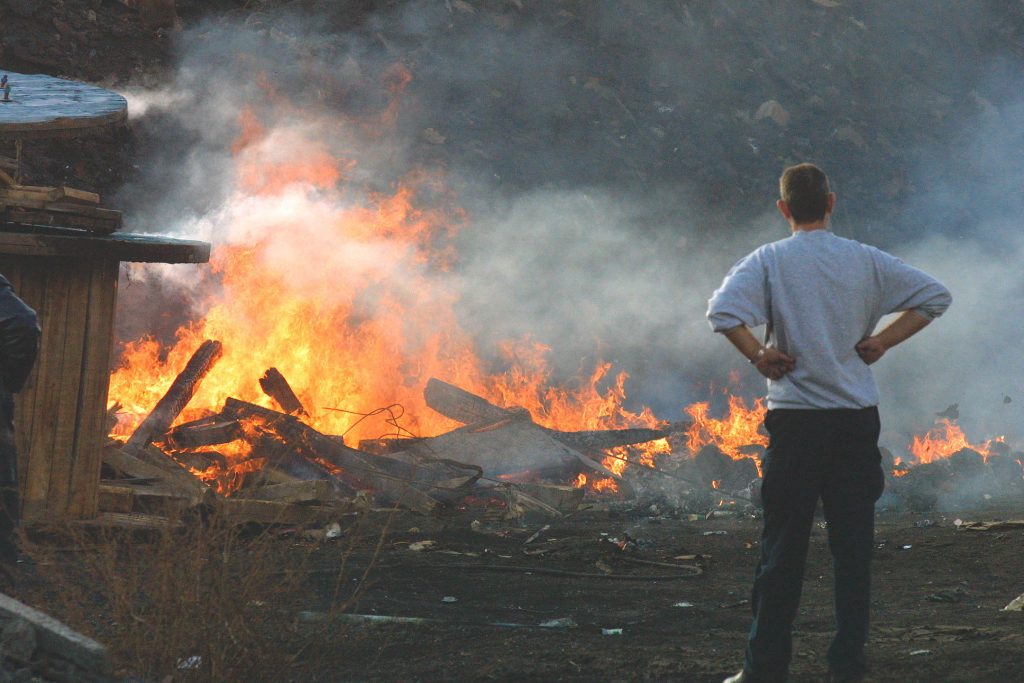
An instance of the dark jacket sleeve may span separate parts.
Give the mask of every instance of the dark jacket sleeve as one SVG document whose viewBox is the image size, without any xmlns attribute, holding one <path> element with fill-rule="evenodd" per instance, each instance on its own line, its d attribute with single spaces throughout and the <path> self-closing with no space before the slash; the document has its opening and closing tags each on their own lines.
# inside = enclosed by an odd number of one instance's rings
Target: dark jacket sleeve
<svg viewBox="0 0 1024 683">
<path fill-rule="evenodd" d="M 35 362 L 38 351 L 40 333 L 36 313 L 16 296 L 7 281 L 0 276 L 0 336 L 0 381 L 5 389 L 12 393 L 17 393 L 22 389 Z"/>
</svg>

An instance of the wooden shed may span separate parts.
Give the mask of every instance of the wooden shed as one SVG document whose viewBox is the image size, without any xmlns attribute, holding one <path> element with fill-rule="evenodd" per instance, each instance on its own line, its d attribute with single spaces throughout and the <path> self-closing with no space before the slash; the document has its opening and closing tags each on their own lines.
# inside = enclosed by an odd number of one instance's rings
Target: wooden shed
<svg viewBox="0 0 1024 683">
<path fill-rule="evenodd" d="M 40 356 L 24 390 L 16 398 L 15 424 L 24 520 L 29 521 L 96 516 L 102 451 L 107 438 L 106 410 L 120 262 L 200 263 L 209 260 L 209 243 L 127 234 L 44 234 L 0 231 L 0 273 L 10 280 L 17 294 L 38 312 L 42 332 Z"/>
</svg>

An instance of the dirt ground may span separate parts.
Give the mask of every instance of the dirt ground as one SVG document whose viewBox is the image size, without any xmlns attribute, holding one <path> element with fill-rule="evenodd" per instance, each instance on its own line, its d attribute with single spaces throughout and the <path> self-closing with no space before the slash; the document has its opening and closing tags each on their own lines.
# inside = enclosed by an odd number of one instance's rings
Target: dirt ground
<svg viewBox="0 0 1024 683">
<path fill-rule="evenodd" d="M 341 679 L 365 681 L 515 680 L 524 681 L 718 681 L 738 668 L 749 618 L 748 591 L 758 552 L 759 520 L 748 517 L 692 521 L 631 512 L 593 511 L 556 523 L 529 546 L 522 545 L 532 529 L 505 536 L 452 527 L 445 530 L 396 533 L 388 543 L 370 589 L 357 608 L 358 613 L 432 618 L 442 623 L 421 626 L 379 625 L 351 628 L 336 646 L 345 664 Z M 1000 610 L 1022 590 L 1020 548 L 1023 531 L 995 532 L 958 531 L 953 524 L 958 515 L 930 516 L 881 513 L 877 519 L 873 622 L 869 647 L 874 681 L 1015 681 L 1024 667 L 1022 613 Z M 824 657 L 832 629 L 830 560 L 822 521 L 814 527 L 801 609 L 796 626 L 792 681 L 824 681 L 827 665 Z M 642 580 L 644 576 L 675 574 L 674 569 L 630 563 L 626 557 L 689 564 L 672 558 L 692 554 L 704 555 L 702 576 L 669 580 Z M 528 568 L 601 574 L 601 562 L 616 575 L 630 575 L 637 580 L 564 577 L 527 572 Z M 1006 508 L 974 511 L 959 516 L 966 520 L 1020 517 Z M 602 540 L 627 535 L 637 540 L 637 552 L 627 555 Z M 436 552 L 410 552 L 404 541 L 437 540 Z M 537 628 L 541 622 L 570 618 L 575 628 Z M 487 571 L 472 568 L 505 564 L 522 566 L 522 571 Z M 524 548 L 552 548 L 552 553 L 536 556 L 524 555 Z M 477 557 L 443 554 L 439 551 L 483 554 Z M 524 627 L 489 626 L 494 622 L 513 622 Z M 603 635 L 603 629 L 622 629 L 619 635 Z"/>
</svg>

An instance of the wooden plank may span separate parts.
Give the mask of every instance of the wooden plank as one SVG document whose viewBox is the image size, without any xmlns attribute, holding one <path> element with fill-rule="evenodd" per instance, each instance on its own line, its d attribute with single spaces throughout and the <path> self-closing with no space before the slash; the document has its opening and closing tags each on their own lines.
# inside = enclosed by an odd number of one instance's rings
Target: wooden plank
<svg viewBox="0 0 1024 683">
<path fill-rule="evenodd" d="M 68 457 L 54 451 L 57 430 L 54 421 L 60 401 L 64 357 L 62 340 L 68 315 L 68 297 L 70 284 L 68 273 L 71 266 L 65 259 L 47 261 L 43 270 L 44 301 L 37 311 L 42 331 L 38 364 L 38 378 L 32 410 L 35 415 L 25 476 L 23 514 L 27 518 L 49 515 L 49 493 L 50 477 L 55 458 Z"/>
<path fill-rule="evenodd" d="M 159 485 L 146 485 L 134 483 L 100 482 L 98 489 L 99 510 L 105 512 L 142 512 L 152 514 L 172 515 L 180 512 L 191 505 L 188 497 Z"/>
<path fill-rule="evenodd" d="M 130 452 L 144 448 L 153 439 L 164 435 L 170 426 L 191 399 L 202 380 L 221 356 L 223 348 L 220 342 L 206 339 L 192 355 L 184 367 L 150 413 L 136 429 L 128 440 L 125 447 Z"/>
<path fill-rule="evenodd" d="M 328 502 L 340 500 L 338 494 L 326 480 L 307 480 L 288 483 L 273 484 L 261 486 L 250 490 L 239 491 L 232 497 L 238 499 L 265 500 L 293 503 L 308 502 Z"/>
<path fill-rule="evenodd" d="M 146 459 L 138 458 L 120 448 L 110 447 L 104 450 L 103 461 L 117 471 L 132 477 L 156 480 L 171 490 L 188 497 L 189 505 L 200 505 L 209 504 L 215 497 L 213 490 L 167 456 L 151 454 L 149 450 L 142 451 Z"/>
<path fill-rule="evenodd" d="M 71 261 L 65 265 L 67 313 L 65 318 L 61 337 L 56 339 L 50 338 L 49 343 L 59 347 L 62 358 L 55 412 L 49 414 L 54 418 L 51 424 L 54 435 L 47 500 L 47 513 L 56 518 L 64 517 L 68 511 L 72 472 L 74 468 L 76 434 L 78 430 L 79 400 L 89 298 L 90 270 L 85 262 Z"/>
<path fill-rule="evenodd" d="M 78 415 L 74 451 L 74 466 L 71 473 L 71 489 L 67 513 L 73 517 L 91 517 L 98 511 L 98 485 L 107 429 L 106 422 L 110 363 L 113 344 L 115 312 L 119 270 L 119 262 L 105 260 L 90 262 L 88 311 L 85 323 L 85 343 L 82 353 L 81 378 L 78 399 Z"/>
</svg>

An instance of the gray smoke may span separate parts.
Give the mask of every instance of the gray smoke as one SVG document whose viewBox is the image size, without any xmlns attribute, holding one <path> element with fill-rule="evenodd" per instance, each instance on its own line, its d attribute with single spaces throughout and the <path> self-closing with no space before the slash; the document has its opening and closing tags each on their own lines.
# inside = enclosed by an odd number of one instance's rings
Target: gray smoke
<svg viewBox="0 0 1024 683">
<path fill-rule="evenodd" d="M 941 277 L 956 297 L 948 315 L 878 364 L 890 447 L 897 451 L 949 404 L 960 403 L 961 421 L 973 441 L 1004 433 L 1012 440 L 1022 435 L 1024 360 L 1016 337 L 1022 312 L 1024 242 L 1019 236 L 1023 103 L 1015 71 L 1021 60 L 1013 46 L 1024 25 L 1019 8 L 948 1 L 827 6 L 808 2 L 783 12 L 770 2 L 402 3 L 368 16 L 356 26 L 332 31 L 330 2 L 320 14 L 263 13 L 243 22 L 210 22 L 180 37 L 180 61 L 173 80 L 161 92 L 128 92 L 148 156 L 121 198 L 137 230 L 213 240 L 215 245 L 255 236 L 231 202 L 238 180 L 231 148 L 247 106 L 278 136 L 281 156 L 307 151 L 285 132 L 299 130 L 323 143 L 331 154 L 357 162 L 346 178 L 344 200 L 356 203 L 373 191 L 388 191 L 414 167 L 441 171 L 466 213 L 453 277 L 437 275 L 439 284 L 458 288 L 460 319 L 488 358 L 500 340 L 527 335 L 550 346 L 558 377 L 568 381 L 604 358 L 630 374 L 629 395 L 669 420 L 739 370 L 739 391 L 751 397 L 764 391 L 758 377 L 703 321 L 705 302 L 731 264 L 764 241 L 784 237 L 787 228 L 773 207 L 777 175 L 787 163 L 810 159 L 825 166 L 840 197 L 835 232 L 876 244 Z M 399 62 L 413 77 L 403 95 L 387 93 L 401 73 Z M 192 276 L 177 270 L 175 288 L 183 292 Z M 443 208 L 452 202 L 448 195 L 420 200 Z M 398 102 L 393 127 L 384 122 L 390 102 Z M 324 245 L 343 254 L 346 244 Z"/>
</svg>

